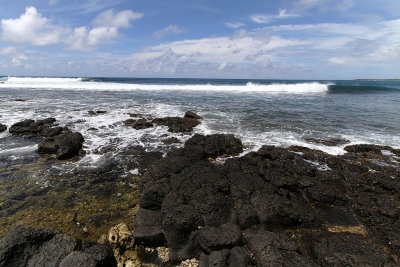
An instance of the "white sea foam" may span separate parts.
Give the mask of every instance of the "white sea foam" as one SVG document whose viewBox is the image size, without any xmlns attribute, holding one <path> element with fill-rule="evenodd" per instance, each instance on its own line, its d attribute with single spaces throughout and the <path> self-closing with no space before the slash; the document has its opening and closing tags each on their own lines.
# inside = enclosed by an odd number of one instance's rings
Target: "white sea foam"
<svg viewBox="0 0 400 267">
<path fill-rule="evenodd" d="M 25 77 L 9 77 L 5 83 L 0 84 L 0 88 L 15 88 L 38 89 L 80 90 L 111 91 L 132 91 L 136 90 L 157 91 L 171 90 L 178 91 L 214 91 L 221 92 L 244 93 L 252 92 L 253 93 L 292 93 L 296 94 L 315 93 L 324 93 L 328 91 L 329 84 L 315 82 L 293 83 L 260 84 L 249 82 L 245 85 L 227 85 L 205 84 L 144 84 L 122 83 L 105 82 L 85 81 L 81 78 L 47 78 Z"/>
<path fill-rule="evenodd" d="M 30 146 L 16 147 L 17 148 L 2 149 L 0 152 L 0 156 L 8 155 L 23 154 L 27 154 L 32 152 L 36 150 L 37 150 L 37 145 L 28 145 Z"/>
</svg>

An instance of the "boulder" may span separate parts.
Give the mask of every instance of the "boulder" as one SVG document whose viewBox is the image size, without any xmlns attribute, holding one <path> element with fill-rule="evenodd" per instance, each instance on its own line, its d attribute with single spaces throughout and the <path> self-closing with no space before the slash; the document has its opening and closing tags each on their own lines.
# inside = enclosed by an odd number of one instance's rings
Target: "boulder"
<svg viewBox="0 0 400 267">
<path fill-rule="evenodd" d="M 81 151 L 84 140 L 83 136 L 79 133 L 70 131 L 66 131 L 61 134 L 56 136 L 50 137 L 46 137 L 43 141 L 39 143 L 38 148 L 38 154 L 56 154 L 56 159 L 62 160 L 69 159 L 79 155 L 80 151 Z"/>
<path fill-rule="evenodd" d="M 200 120 L 198 119 L 203 119 L 202 117 L 191 111 L 187 111 L 184 116 L 184 118 L 193 119 Z"/>
<path fill-rule="evenodd" d="M 7 126 L 3 124 L 0 123 L 0 132 L 3 132 L 7 130 Z"/>
<path fill-rule="evenodd" d="M 165 239 L 161 227 L 161 212 L 157 211 L 147 210 L 140 208 L 136 216 L 136 220 L 134 236 L 135 241 L 137 245 L 152 246 L 159 246 L 165 243 Z"/>
<path fill-rule="evenodd" d="M 234 155 L 243 152 L 243 146 L 241 140 L 237 138 L 232 135 L 228 135 L 216 134 L 204 136 L 196 133 L 193 137 L 188 140 L 185 144 L 185 148 L 199 147 L 202 151 L 203 150 L 208 157 L 216 157 L 226 155 Z"/>
<path fill-rule="evenodd" d="M 199 125 L 201 122 L 198 120 L 202 118 L 201 117 L 194 113 L 189 111 L 190 112 L 186 112 L 185 116 L 183 118 L 179 117 L 172 117 L 156 118 L 152 120 L 152 123 L 159 125 L 167 126 L 168 127 L 170 132 L 178 133 L 179 132 L 191 132 L 195 126 Z"/>
<path fill-rule="evenodd" d="M 148 128 L 152 128 L 153 127 L 153 123 L 149 121 L 146 121 L 146 119 L 140 119 L 136 121 L 135 121 L 132 126 L 134 129 L 139 130 Z"/>
<path fill-rule="evenodd" d="M 91 243 L 75 238 L 54 230 L 44 229 L 37 229 L 22 225 L 18 225 L 10 230 L 6 236 L 0 242 L 0 266 L 116 266 L 116 262 L 113 256 L 110 246 L 106 245 L 99 245 Z"/>
<path fill-rule="evenodd" d="M 237 225 L 228 223 L 223 225 L 219 227 L 207 227 L 201 228 L 198 232 L 198 242 L 199 244 L 205 252 L 209 253 L 212 251 L 217 251 L 225 248 L 232 248 L 242 244 L 242 239 L 239 227 Z"/>
<path fill-rule="evenodd" d="M 50 128 L 54 126 L 54 122 L 57 121 L 53 118 L 46 118 L 48 119 L 38 120 L 36 121 L 28 119 L 14 124 L 9 128 L 9 132 L 13 135 L 25 137 L 29 138 L 42 137 L 45 132 Z"/>
</svg>

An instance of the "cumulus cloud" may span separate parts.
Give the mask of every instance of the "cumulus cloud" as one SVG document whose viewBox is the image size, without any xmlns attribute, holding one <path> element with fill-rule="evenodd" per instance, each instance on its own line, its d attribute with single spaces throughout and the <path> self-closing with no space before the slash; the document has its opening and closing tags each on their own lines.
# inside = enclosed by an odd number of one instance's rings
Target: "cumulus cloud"
<svg viewBox="0 0 400 267">
<path fill-rule="evenodd" d="M 201 76 L 214 75 L 218 77 L 276 77 L 285 77 L 289 76 L 303 78 L 313 78 L 322 68 L 316 66 L 337 64 L 349 66 L 367 66 L 371 64 L 393 64 L 400 61 L 400 32 L 396 29 L 400 28 L 400 20 L 392 20 L 366 25 L 347 23 L 331 23 L 288 25 L 272 26 L 250 31 L 242 29 L 236 31 L 230 36 L 196 39 L 171 42 L 149 47 L 139 52 L 135 53 L 125 62 L 127 71 L 149 75 L 166 75 Z M 303 65 L 299 62 L 308 62 Z"/>
<path fill-rule="evenodd" d="M 84 27 L 79 27 L 74 29 L 73 33 L 66 39 L 65 43 L 68 50 L 83 51 L 88 51 L 92 50 L 100 45 L 108 42 L 118 36 L 118 29 L 114 27 L 98 27 L 91 29 Z"/>
<path fill-rule="evenodd" d="M 135 20 L 140 18 L 144 15 L 141 13 L 134 12 L 131 10 L 125 10 L 118 13 L 113 13 L 115 12 L 111 9 L 108 10 L 101 13 L 93 20 L 93 24 L 96 26 L 101 27 L 109 27 L 122 28 L 126 28 L 130 26 L 130 22 L 131 20 Z"/>
<path fill-rule="evenodd" d="M 126 10 L 116 13 L 110 9 L 99 14 L 93 21 L 95 27 L 91 28 L 84 26 L 72 29 L 53 24 L 52 21 L 44 17 L 37 11 L 35 7 L 27 7 L 24 14 L 16 19 L 1 19 L 2 35 L 2 39 L 9 42 L 30 44 L 36 46 L 42 46 L 60 44 L 64 46 L 67 50 L 88 51 L 95 49 L 100 46 L 111 41 L 119 36 L 119 29 L 129 27 L 131 20 L 142 18 L 143 14 L 134 12 L 131 10 Z"/>
<path fill-rule="evenodd" d="M 58 26 L 52 25 L 51 20 L 44 17 L 39 13 L 37 11 L 35 7 L 27 7 L 24 14 L 22 14 L 19 18 L 13 19 L 1 19 L 2 35 L 3 40 L 15 43 L 26 43 L 38 46 L 42 46 L 56 44 L 60 42 L 60 37 L 65 33 L 65 29 Z"/>
<path fill-rule="evenodd" d="M 287 11 L 285 9 L 281 9 L 278 14 L 274 15 L 262 14 L 257 14 L 250 16 L 250 20 L 254 22 L 254 23 L 265 24 L 277 19 L 284 19 L 293 17 L 297 17 L 299 15 L 295 14 L 287 13 Z"/>
<path fill-rule="evenodd" d="M 185 31 L 177 25 L 169 25 L 164 28 L 156 31 L 153 34 L 153 35 L 155 38 L 160 39 L 168 35 L 173 34 L 177 34 L 184 33 Z"/>
</svg>

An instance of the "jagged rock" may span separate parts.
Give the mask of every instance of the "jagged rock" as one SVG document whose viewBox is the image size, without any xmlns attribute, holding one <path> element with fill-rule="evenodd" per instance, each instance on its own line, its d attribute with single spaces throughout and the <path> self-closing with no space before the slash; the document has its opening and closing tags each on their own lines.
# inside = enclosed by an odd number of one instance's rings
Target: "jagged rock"
<svg viewBox="0 0 400 267">
<path fill-rule="evenodd" d="M 187 112 L 183 118 L 177 117 L 172 117 L 156 118 L 152 120 L 152 123 L 159 125 L 168 126 L 170 132 L 191 132 L 195 126 L 199 125 L 201 123 L 197 120 L 201 118 L 201 117 L 196 114 L 192 112 Z"/>
<path fill-rule="evenodd" d="M 305 142 L 306 141 L 311 143 L 322 144 L 326 146 L 337 146 L 347 144 L 351 142 L 345 139 L 337 138 L 320 139 L 318 138 L 305 138 Z"/>
<path fill-rule="evenodd" d="M 216 157 L 224 155 L 232 155 L 241 153 L 243 150 L 243 146 L 241 140 L 237 138 L 232 135 L 226 135 L 218 134 L 203 136 L 199 134 L 195 134 L 193 137 L 188 140 L 185 144 L 185 148 L 198 147 L 202 149 L 208 157 Z"/>
<path fill-rule="evenodd" d="M 360 153 L 371 153 L 378 154 L 378 155 L 382 154 L 381 150 L 391 150 L 391 148 L 382 146 L 366 144 L 360 144 L 356 145 L 347 146 L 343 149 L 346 150 L 347 152 Z"/>
<path fill-rule="evenodd" d="M 251 265 L 251 259 L 249 253 L 243 248 L 238 246 L 233 248 L 232 248 L 230 252 L 229 265 L 229 267 L 247 267 Z"/>
<path fill-rule="evenodd" d="M 79 133 L 75 133 L 70 131 L 66 131 L 61 134 L 53 137 L 46 137 L 43 141 L 39 143 L 38 148 L 38 154 L 56 154 L 56 158 L 60 160 L 70 159 L 71 158 L 79 155 L 80 151 L 81 151 L 84 140 L 83 136 Z"/>
<path fill-rule="evenodd" d="M 108 112 L 104 110 L 100 110 L 92 111 L 94 110 L 90 110 L 87 112 L 91 115 L 98 115 L 107 113 Z"/>
<path fill-rule="evenodd" d="M 135 242 L 138 244 L 146 246 L 160 246 L 165 243 L 165 239 L 161 227 L 161 212 L 157 211 L 147 210 L 140 208 L 137 214 L 136 219 L 136 225 L 134 234 Z"/>
<path fill-rule="evenodd" d="M 36 229 L 23 225 L 18 225 L 9 231 L 9 232 L 0 242 L 0 266 L 116 266 L 116 262 L 112 254 L 111 248 L 107 245 L 98 245 L 75 238 L 54 230 L 42 229 Z"/>
<path fill-rule="evenodd" d="M 128 119 L 124 121 L 124 125 L 127 126 L 133 126 L 137 120 L 133 119 Z"/>
<path fill-rule="evenodd" d="M 203 250 L 208 253 L 226 248 L 232 248 L 236 246 L 241 245 L 242 241 L 240 230 L 238 226 L 234 224 L 225 224 L 219 227 L 204 227 L 198 231 L 198 241 Z"/>
<path fill-rule="evenodd" d="M 269 232 L 261 228 L 254 227 L 246 230 L 244 234 L 244 239 L 245 243 L 250 250 L 254 254 L 256 262 L 256 266 L 280 266 L 284 265 L 291 266 L 317 266 L 312 262 L 299 253 L 299 248 L 295 241 L 288 236 L 283 232 Z"/>
<path fill-rule="evenodd" d="M 306 266 L 333 265 L 399 265 L 397 256 L 400 251 L 398 219 L 400 219 L 399 202 L 400 179 L 395 156 L 380 152 L 384 149 L 394 154 L 394 149 L 387 147 L 362 147 L 362 153 L 354 152 L 339 156 L 334 156 L 315 150 L 300 147 L 282 148 L 266 146 L 240 157 L 231 157 L 222 164 L 215 163 L 212 159 L 224 155 L 237 155 L 243 149 L 240 141 L 230 135 L 219 135 L 205 136 L 195 135 L 181 148 L 172 150 L 163 158 L 151 165 L 142 178 L 140 207 L 156 215 L 157 223 L 147 220 L 146 227 L 160 227 L 170 250 L 169 258 L 172 262 L 193 258 L 200 258 L 200 266 L 250 266 L 254 264 L 248 254 L 254 256 L 256 266 L 279 266 L 283 265 Z M 375 160 L 386 160 L 385 167 L 373 165 Z M 328 244 L 331 237 L 334 241 L 332 247 Z M 366 249 L 366 244 L 371 244 L 371 250 Z M 326 169 L 319 168 L 326 164 Z"/>
<path fill-rule="evenodd" d="M 145 129 L 147 128 L 151 128 L 153 127 L 153 123 L 150 122 L 145 120 L 146 119 L 141 119 L 137 120 L 137 121 L 133 123 L 132 127 L 137 130 Z"/>
<path fill-rule="evenodd" d="M 162 140 L 163 143 L 169 145 L 169 144 L 173 144 L 180 143 L 179 139 L 175 138 L 177 137 L 172 137 L 170 138 L 169 138 Z"/>
<path fill-rule="evenodd" d="M 187 111 L 184 116 L 184 118 L 193 119 L 198 119 L 196 120 L 200 119 L 204 119 L 202 117 L 193 112 L 189 111 Z"/>
<path fill-rule="evenodd" d="M 310 231 L 305 233 L 307 244 L 313 256 L 317 258 L 318 264 L 325 266 L 393 266 L 398 265 L 394 257 L 380 247 L 369 242 L 368 239 L 361 235 L 344 232 L 334 233 L 321 231 L 315 232 Z"/>
<path fill-rule="evenodd" d="M 54 122 L 57 120 L 53 118 L 46 118 L 48 119 L 38 120 L 36 121 L 28 119 L 14 124 L 9 128 L 9 132 L 13 135 L 26 137 L 28 138 L 41 137 L 45 131 L 48 131 L 48 129 L 54 126 Z"/>
<path fill-rule="evenodd" d="M 3 132 L 7 130 L 7 126 L 3 124 L 0 123 L 0 132 Z"/>
</svg>

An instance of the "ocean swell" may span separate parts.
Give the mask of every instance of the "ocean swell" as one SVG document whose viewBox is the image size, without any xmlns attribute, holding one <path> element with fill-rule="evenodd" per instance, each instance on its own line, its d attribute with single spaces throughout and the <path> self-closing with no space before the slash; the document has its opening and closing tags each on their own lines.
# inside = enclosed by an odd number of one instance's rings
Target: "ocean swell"
<svg viewBox="0 0 400 267">
<path fill-rule="evenodd" d="M 324 93 L 328 92 L 328 86 L 332 85 L 318 82 L 290 83 L 275 83 L 267 84 L 248 82 L 245 84 L 214 84 L 210 83 L 206 84 L 147 84 L 137 83 L 105 82 L 100 79 L 78 78 L 47 78 L 25 77 L 9 77 L 4 83 L 0 84 L 0 88 L 14 88 L 37 89 L 80 90 L 109 91 L 132 91 L 136 90 L 157 91 L 173 90 L 174 91 L 206 91 L 221 92 L 244 93 L 284 93 L 291 94 Z"/>
</svg>

